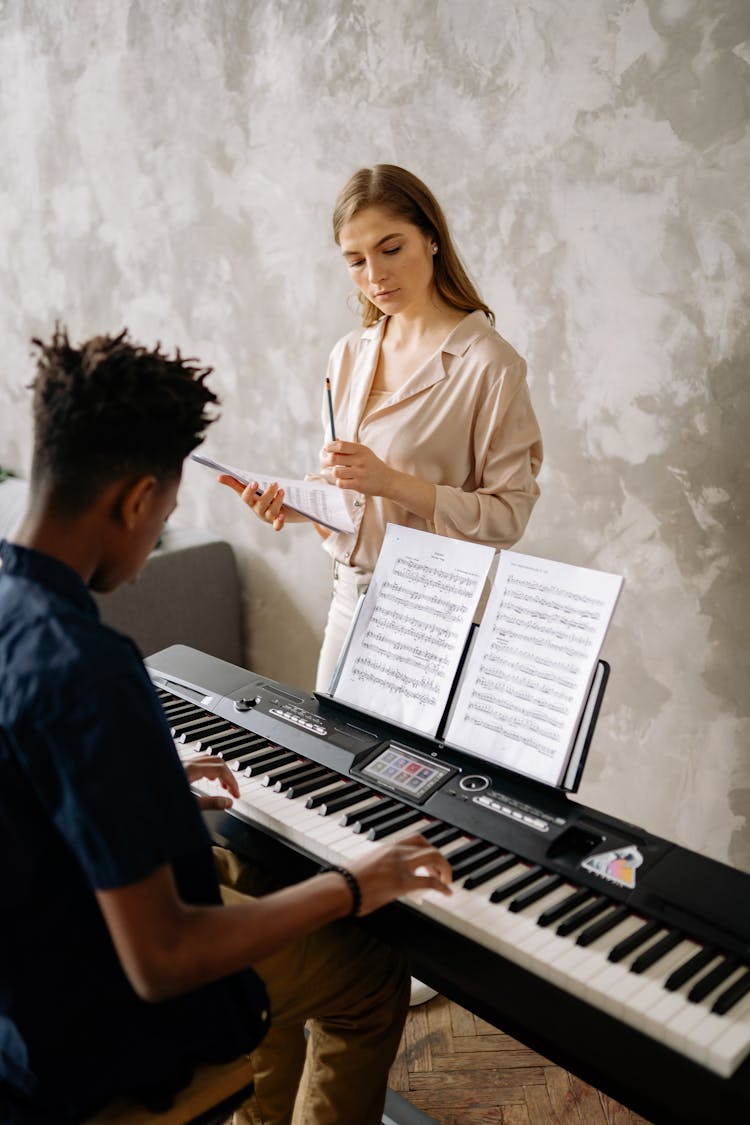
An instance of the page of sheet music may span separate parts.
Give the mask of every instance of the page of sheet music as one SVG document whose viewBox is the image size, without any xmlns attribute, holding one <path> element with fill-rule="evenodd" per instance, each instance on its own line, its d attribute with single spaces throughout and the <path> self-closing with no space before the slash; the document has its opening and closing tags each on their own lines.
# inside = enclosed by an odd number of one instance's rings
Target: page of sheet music
<svg viewBox="0 0 750 1125">
<path fill-rule="evenodd" d="M 191 459 L 218 472 L 230 475 L 245 485 L 256 480 L 262 492 L 274 480 L 285 492 L 284 503 L 291 509 L 335 531 L 351 533 L 355 530 L 349 507 L 356 495 L 349 490 L 340 489 L 322 480 L 304 481 L 278 477 L 222 463 L 204 455 L 193 453 Z"/>
<path fill-rule="evenodd" d="M 560 784 L 604 638 L 623 580 L 619 576 L 503 550 L 493 587 L 469 658 L 463 672 L 445 738 L 446 742 L 552 785 Z"/>
<path fill-rule="evenodd" d="M 337 699 L 424 733 L 436 733 L 466 639 L 494 554 L 494 549 L 389 524 L 369 589 L 355 627 L 335 693 Z"/>
</svg>

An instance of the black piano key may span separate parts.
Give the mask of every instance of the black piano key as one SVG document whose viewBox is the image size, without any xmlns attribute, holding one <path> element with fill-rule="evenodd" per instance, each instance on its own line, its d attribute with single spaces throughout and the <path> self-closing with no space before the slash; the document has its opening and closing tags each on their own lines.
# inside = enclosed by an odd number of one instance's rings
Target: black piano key
<svg viewBox="0 0 750 1125">
<path fill-rule="evenodd" d="M 216 748 L 210 745 L 207 747 L 208 751 L 215 754 L 228 763 L 247 757 L 252 754 L 258 754 L 268 749 L 271 745 L 264 739 L 260 739 L 253 741 L 239 740 L 233 744 L 222 747 Z"/>
<path fill-rule="evenodd" d="M 341 824 L 347 817 L 351 818 L 346 822 L 352 824 L 353 831 L 358 834 L 364 833 L 370 828 L 398 813 L 405 811 L 409 808 L 399 802 L 387 800 L 386 802 L 381 802 L 379 807 L 370 811 L 363 810 L 359 813 L 355 811 L 342 817 Z"/>
<path fill-rule="evenodd" d="M 736 957 L 726 957 L 714 968 L 696 982 L 687 995 L 688 1000 L 696 1003 L 701 1001 L 715 988 L 719 987 L 741 964 Z"/>
<path fill-rule="evenodd" d="M 180 717 L 184 717 L 191 714 L 195 716 L 201 712 L 192 704 L 181 700 L 171 705 L 167 704 L 163 704 L 163 710 L 168 720 L 175 721 Z"/>
<path fill-rule="evenodd" d="M 281 772 L 276 772 L 273 778 L 274 782 L 279 781 L 283 781 L 287 778 L 291 778 L 298 775 L 302 771 L 307 771 L 312 764 L 307 760 L 295 755 L 295 760 L 287 767 L 282 769 Z M 269 783 L 265 777 L 260 784 L 265 786 Z"/>
<path fill-rule="evenodd" d="M 584 929 L 577 937 L 576 944 L 585 948 L 607 933 L 629 917 L 631 912 L 624 905 L 616 908 Z"/>
<path fill-rule="evenodd" d="M 608 954 L 608 961 L 615 963 L 620 961 L 629 954 L 634 951 L 660 931 L 661 927 L 659 923 L 651 921 L 645 923 L 636 931 L 616 944 Z"/>
<path fill-rule="evenodd" d="M 457 880 L 469 875 L 483 867 L 489 862 L 497 858 L 501 854 L 500 849 L 493 845 L 485 845 L 481 851 L 464 859 L 458 863 L 452 863 L 453 880 Z"/>
<path fill-rule="evenodd" d="M 185 731 L 194 729 L 209 723 L 217 722 L 217 717 L 206 712 L 196 709 L 195 713 L 185 718 L 178 719 L 177 721 L 173 722 L 170 728 L 172 734 L 175 738 Z"/>
<path fill-rule="evenodd" d="M 345 814 L 338 823 L 342 826 L 347 826 L 356 822 L 362 815 L 366 815 L 379 809 L 385 798 L 379 798 L 357 810 Z"/>
<path fill-rule="evenodd" d="M 238 773 L 245 774 L 246 767 L 252 765 L 270 761 L 280 753 L 285 753 L 280 747 L 272 744 L 267 744 L 251 752 L 246 752 L 234 758 L 228 760 L 228 764 L 231 770 Z M 254 771 L 246 776 L 254 776 Z"/>
<path fill-rule="evenodd" d="M 253 749 L 244 751 L 243 753 L 228 759 L 228 764 L 233 771 L 244 772 L 244 768 L 248 765 L 268 760 L 286 752 L 281 747 L 273 743 L 266 742 Z"/>
<path fill-rule="evenodd" d="M 463 844 L 452 852 L 444 853 L 446 860 L 453 866 L 465 859 L 473 856 L 483 849 L 487 847 L 486 841 L 473 839 Z"/>
<path fill-rule="evenodd" d="M 463 885 L 464 889 L 470 890 L 477 887 L 515 866 L 518 861 L 517 857 L 508 853 L 501 853 L 501 856 L 496 860 L 492 861 L 484 867 L 473 873 L 466 878 Z"/>
<path fill-rule="evenodd" d="M 296 768 L 292 768 L 279 774 L 276 774 L 272 781 L 272 786 L 275 792 L 283 792 L 296 780 L 303 781 L 311 775 L 318 767 L 313 763 L 308 760 L 303 760 Z"/>
<path fill-rule="evenodd" d="M 714 960 L 718 952 L 710 946 L 699 950 L 673 972 L 667 979 L 663 987 L 670 991 L 675 991 L 679 988 Z"/>
<path fill-rule="evenodd" d="M 211 737 L 205 740 L 201 739 L 201 743 L 205 742 L 205 751 L 217 755 L 227 752 L 237 751 L 241 748 L 251 749 L 267 743 L 265 739 L 242 730 L 234 730 L 231 734 L 224 737 Z"/>
<path fill-rule="evenodd" d="M 206 715 L 207 725 L 216 728 L 214 735 L 217 739 L 225 739 L 239 734 L 249 732 L 242 732 L 220 716 L 216 715 Z"/>
<path fill-rule="evenodd" d="M 462 834 L 460 830 L 452 826 L 437 821 L 436 824 L 429 827 L 423 835 L 434 846 L 439 848 L 459 838 Z"/>
<path fill-rule="evenodd" d="M 425 838 L 432 842 L 432 837 L 441 833 L 451 827 L 444 822 L 445 821 L 435 820 L 434 823 L 427 828 L 425 834 Z"/>
<path fill-rule="evenodd" d="M 320 767 L 313 763 L 308 762 L 304 771 L 296 775 L 294 778 L 283 781 L 277 777 L 274 787 L 274 791 L 282 792 L 286 795 L 295 784 L 303 785 L 307 781 L 312 779 L 315 783 L 320 781 L 322 771 Z"/>
<path fill-rule="evenodd" d="M 377 825 L 370 828 L 367 833 L 367 839 L 375 841 L 385 838 L 404 827 L 405 827 L 422 819 L 423 815 L 420 811 L 412 809 L 407 809 L 402 813 L 384 821 Z"/>
<path fill-rule="evenodd" d="M 366 793 L 366 791 L 362 786 L 355 782 L 350 781 L 343 784 L 334 791 L 328 794 L 322 794 L 310 797 L 306 803 L 306 808 L 315 808 L 320 806 L 329 799 L 332 799 L 339 796 L 346 796 L 358 792 Z"/>
<path fill-rule="evenodd" d="M 293 783 L 286 792 L 285 796 L 289 799 L 296 799 L 332 785 L 337 780 L 337 776 L 322 766 L 316 775 L 312 775 L 305 781 Z"/>
<path fill-rule="evenodd" d="M 511 901 L 508 906 L 510 912 L 519 912 L 537 901 L 563 884 L 565 879 L 561 876 L 550 874 L 540 882 L 525 890 Z"/>
<path fill-rule="evenodd" d="M 371 795 L 371 791 L 357 785 L 358 792 L 351 792 L 345 795 L 337 795 L 321 803 L 319 807 L 319 814 L 322 816 L 327 816 L 349 807 L 355 804 L 361 804 L 362 801 Z"/>
<path fill-rule="evenodd" d="M 224 727 L 224 722 L 220 720 L 198 725 L 199 726 L 185 730 L 177 736 L 177 741 L 183 744 L 189 742 L 193 742 L 201 739 L 205 740 L 209 736 L 220 732 Z"/>
<path fill-rule="evenodd" d="M 173 737 L 177 737 L 181 730 L 199 723 L 202 718 L 206 718 L 205 714 L 196 709 L 173 718 L 170 723 L 170 733 Z"/>
<path fill-rule="evenodd" d="M 684 935 L 678 931 L 670 931 L 637 957 L 630 966 L 630 971 L 637 974 L 643 972 L 662 958 L 684 940 Z"/>
<path fill-rule="evenodd" d="M 391 803 L 385 796 L 381 796 L 376 801 L 372 801 L 368 804 L 364 804 L 361 809 L 352 809 L 351 812 L 345 812 L 339 822 L 342 828 L 351 825 L 355 825 L 356 821 L 360 820 L 364 817 L 369 817 L 371 813 L 377 814 L 387 808 L 399 808 L 396 801 Z"/>
<path fill-rule="evenodd" d="M 233 749 L 240 745 L 250 745 L 253 741 L 253 736 L 248 734 L 248 732 L 237 729 L 233 729 L 224 734 L 207 740 L 206 751 L 218 755 L 220 751 Z"/>
<path fill-rule="evenodd" d="M 296 755 L 276 747 L 272 753 L 255 758 L 251 758 L 243 767 L 240 772 L 247 777 L 252 777 L 265 774 L 270 769 L 292 764 L 296 759 Z"/>
<path fill-rule="evenodd" d="M 570 935 L 603 912 L 611 905 L 611 901 L 603 896 L 596 896 L 592 901 L 561 921 L 556 930 L 557 934 L 562 937 Z"/>
<path fill-rule="evenodd" d="M 724 1015 L 750 991 L 750 968 L 727 989 L 718 996 L 712 1004 L 711 1011 L 719 1015 Z"/>
<path fill-rule="evenodd" d="M 572 892 L 564 899 L 542 912 L 537 919 L 537 924 L 543 928 L 557 921 L 593 897 L 594 892 L 586 888 L 581 888 Z"/>
<path fill-rule="evenodd" d="M 499 903 L 515 895 L 516 891 L 521 891 L 544 876 L 546 870 L 538 865 L 534 865 L 493 890 L 490 896 L 490 902 Z"/>
<path fill-rule="evenodd" d="M 294 753 L 290 762 L 281 761 L 272 763 L 261 770 L 250 776 L 260 776 L 260 785 L 265 788 L 272 787 L 276 780 L 283 775 L 289 772 L 289 766 L 295 770 L 307 764 Z"/>
</svg>

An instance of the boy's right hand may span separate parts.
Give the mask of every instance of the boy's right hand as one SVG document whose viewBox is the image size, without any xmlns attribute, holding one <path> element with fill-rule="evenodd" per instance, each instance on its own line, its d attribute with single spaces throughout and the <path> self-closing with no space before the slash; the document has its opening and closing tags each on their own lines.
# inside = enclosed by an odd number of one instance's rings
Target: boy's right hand
<svg viewBox="0 0 750 1125">
<path fill-rule="evenodd" d="M 362 903 L 358 915 L 363 916 L 410 892 L 434 890 L 447 895 L 451 894 L 452 869 L 445 857 L 422 836 L 416 835 L 404 839 L 394 844 L 386 844 L 366 855 L 350 862 L 348 868 L 358 881 L 362 897 Z"/>
</svg>

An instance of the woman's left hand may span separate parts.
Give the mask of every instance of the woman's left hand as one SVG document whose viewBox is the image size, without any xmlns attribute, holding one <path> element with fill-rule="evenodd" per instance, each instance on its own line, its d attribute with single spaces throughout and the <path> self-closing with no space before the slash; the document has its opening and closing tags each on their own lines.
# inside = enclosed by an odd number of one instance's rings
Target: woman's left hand
<svg viewBox="0 0 750 1125">
<path fill-rule="evenodd" d="M 198 795 L 197 800 L 201 809 L 225 809 L 231 806 L 233 797 L 239 797 L 240 793 L 236 776 L 222 758 L 207 755 L 190 760 L 184 765 L 188 779 L 191 783 L 202 778 L 218 781 L 231 797 L 203 795 Z"/>
<path fill-rule="evenodd" d="M 369 447 L 359 443 L 343 441 L 337 439 L 324 446 L 321 455 L 321 467 L 326 478 L 338 487 L 349 489 L 373 496 L 389 496 L 395 471 L 377 457 Z"/>
</svg>

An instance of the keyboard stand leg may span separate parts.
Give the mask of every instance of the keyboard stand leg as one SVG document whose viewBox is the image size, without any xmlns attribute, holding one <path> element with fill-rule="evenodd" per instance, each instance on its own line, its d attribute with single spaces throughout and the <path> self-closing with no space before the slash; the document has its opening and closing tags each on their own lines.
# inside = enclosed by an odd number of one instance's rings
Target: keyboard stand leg
<svg viewBox="0 0 750 1125">
<path fill-rule="evenodd" d="M 387 1089 L 382 1125 L 437 1125 L 434 1119 L 415 1106 L 410 1103 L 395 1091 Z"/>
</svg>

